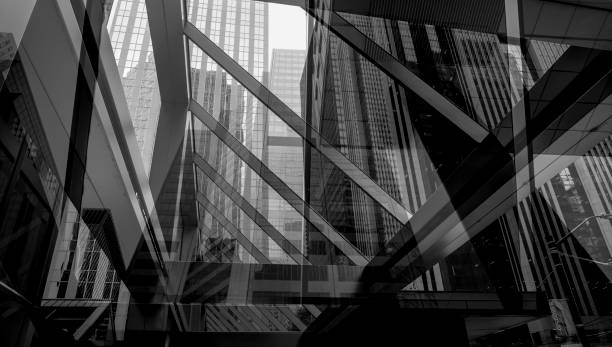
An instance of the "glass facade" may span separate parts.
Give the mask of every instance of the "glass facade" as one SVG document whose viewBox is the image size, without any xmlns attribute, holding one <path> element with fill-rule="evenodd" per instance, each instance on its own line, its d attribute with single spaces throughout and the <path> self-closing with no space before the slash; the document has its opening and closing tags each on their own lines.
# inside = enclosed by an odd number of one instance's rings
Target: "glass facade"
<svg viewBox="0 0 612 347">
<path fill-rule="evenodd" d="M 423 346 L 612 346 L 612 6 L 605 1 L 483 0 L 382 0 L 93 0 L 64 2 L 24 0 L 0 3 L 0 346 L 235 346 L 370 346 L 400 344 Z"/>
</svg>

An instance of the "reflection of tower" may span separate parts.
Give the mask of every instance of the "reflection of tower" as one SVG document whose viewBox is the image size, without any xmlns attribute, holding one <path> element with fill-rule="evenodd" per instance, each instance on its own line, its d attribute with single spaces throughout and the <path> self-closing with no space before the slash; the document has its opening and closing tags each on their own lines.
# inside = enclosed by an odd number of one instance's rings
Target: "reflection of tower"
<svg viewBox="0 0 612 347">
<path fill-rule="evenodd" d="M 264 69 L 268 64 L 267 41 L 268 19 L 268 7 L 264 2 L 233 0 L 192 0 L 187 2 L 189 20 L 258 80 L 262 80 L 264 76 Z M 212 60 L 198 49 L 192 49 L 191 55 L 192 87 L 192 96 L 203 108 L 220 122 L 256 156 L 262 158 L 264 143 L 265 112 L 260 102 Z M 259 177 L 253 177 L 243 162 L 237 159 L 228 147 L 220 145 L 217 138 L 206 127 L 194 125 L 195 151 L 218 170 L 232 186 L 257 208 L 261 210 L 265 203 L 262 198 L 262 184 Z M 254 222 L 245 216 L 237 206 L 224 194 L 216 190 L 214 193 L 203 191 L 214 186 L 201 184 L 199 189 L 204 193 L 212 196 L 214 205 L 222 211 L 231 210 L 228 214 L 230 221 L 256 245 L 263 245 L 267 240 L 257 238 L 261 237 Z M 251 258 L 247 250 L 239 246 L 236 251 L 237 258 L 246 261 Z M 217 234 L 222 228 L 213 227 L 214 236 L 202 231 L 201 236 L 204 240 L 209 237 L 223 237 Z M 205 182 L 211 183 L 204 175 L 200 175 Z"/>
<path fill-rule="evenodd" d="M 601 266 L 594 262 L 606 263 L 612 259 L 612 225 L 609 220 L 589 217 L 612 213 L 612 176 L 607 168 L 612 167 L 612 138 L 608 137 L 542 185 L 538 190 L 500 218 L 500 222 L 506 226 L 508 238 L 514 238 L 513 252 L 516 254 L 517 282 L 524 282 L 526 289 L 533 290 L 537 287 L 546 291 L 550 297 L 563 297 L 564 293 L 573 293 L 579 310 L 582 315 L 595 315 L 610 311 L 612 304 L 610 300 L 612 288 L 609 284 L 612 277 L 612 268 L 608 266 Z M 571 237 L 558 246 L 559 251 L 563 253 L 560 257 L 563 271 L 556 271 L 547 241 L 559 239 L 575 228 Z"/>
<path fill-rule="evenodd" d="M 295 192 L 302 197 L 304 188 L 303 177 L 303 146 L 302 139 L 283 122 L 278 117 L 269 117 L 265 137 L 264 160 L 266 165 L 282 179 Z M 269 89 L 287 104 L 296 114 L 300 114 L 301 106 L 301 99 L 299 85 L 306 53 L 302 50 L 273 49 L 272 54 Z M 283 226 L 282 232 L 287 239 L 300 246 L 298 247 L 303 253 L 303 231 L 304 227 L 301 216 L 292 208 L 283 202 L 279 196 L 270 191 L 264 196 L 268 220 L 275 225 Z"/>
<path fill-rule="evenodd" d="M 158 114 L 160 106 L 160 99 L 155 66 L 153 60 L 153 54 L 149 53 L 147 60 L 139 63 L 126 74 L 123 78 L 123 83 L 128 104 L 128 108 L 132 116 L 132 120 L 136 133 L 136 138 L 144 160 L 146 171 L 149 172 L 153 153 Z"/>
<path fill-rule="evenodd" d="M 454 30 L 445 32 L 451 37 L 458 56 L 458 64 L 461 68 L 461 79 L 464 92 L 473 111 L 478 119 L 489 128 L 494 128 L 507 114 L 520 97 L 520 91 L 508 76 L 508 62 L 503 55 L 503 49 L 496 35 L 460 30 Z"/>
<path fill-rule="evenodd" d="M 8 60 L 10 62 L 14 57 L 17 51 L 17 47 L 14 40 L 12 33 L 0 33 L 0 61 Z"/>
<path fill-rule="evenodd" d="M 440 142 L 443 138 L 427 137 L 440 131 L 430 127 L 435 122 L 434 117 L 427 118 L 428 109 L 419 105 L 419 100 L 392 81 L 337 39 L 323 30 L 316 31 L 313 40 L 313 78 L 311 96 L 314 106 L 312 124 L 316 125 L 323 135 L 366 172 L 383 188 L 412 211 L 417 211 L 440 185 L 440 164 L 445 162 L 433 157 L 436 152 L 431 150 L 432 140 L 438 150 L 449 152 Z M 564 51 L 564 46 L 546 43 L 536 43 L 528 49 L 521 49 L 504 43 L 495 35 L 345 14 L 341 14 L 346 20 L 396 58 L 442 95 L 462 109 L 471 117 L 490 128 L 494 128 L 507 114 L 522 94 L 522 88 L 530 88 Z M 340 181 L 333 182 L 330 174 L 326 186 L 345 187 L 325 196 L 328 202 L 344 195 L 344 205 L 332 206 L 348 229 L 353 229 L 357 235 L 367 235 L 363 241 L 357 237 L 353 240 L 365 254 L 370 252 L 369 246 L 377 242 L 384 244 L 384 236 L 389 227 L 384 220 L 369 218 L 368 210 L 348 185 Z M 414 288 L 444 290 L 449 282 L 446 267 L 453 266 L 444 262 L 433 267 Z M 462 256 L 456 258 L 479 260 L 471 247 L 464 247 Z M 376 231 L 363 230 L 369 221 Z M 381 149 L 398 154 L 384 156 Z M 319 67 L 328 65 L 322 74 L 318 72 Z M 396 125 L 385 129 L 385 123 Z M 446 165 L 446 171 L 454 168 Z"/>
<path fill-rule="evenodd" d="M 6 78 L 6 75 L 10 66 L 11 62 L 15 56 L 17 49 L 12 33 L 0 33 L 0 87 L 2 87 L 3 83 Z"/>
<path fill-rule="evenodd" d="M 326 139 L 398 201 L 407 201 L 409 196 L 400 158 L 402 154 L 398 133 L 395 126 L 398 114 L 393 109 L 394 98 L 389 92 L 394 82 L 363 57 L 355 53 L 348 45 L 319 26 L 314 35 L 311 44 L 313 58 L 312 77 L 309 102 L 313 104 L 309 121 Z M 313 177 L 318 177 L 309 181 L 309 203 L 323 211 L 330 223 L 354 244 L 367 256 L 374 256 L 386 242 L 390 240 L 400 224 L 374 204 L 371 198 L 337 169 L 311 156 L 307 160 Z"/>
<path fill-rule="evenodd" d="M 460 78 L 463 92 L 477 118 L 490 129 L 495 128 L 523 95 L 522 87 L 529 89 L 541 77 L 564 52 L 568 46 L 559 44 L 530 40 L 526 45 L 529 49 L 522 51 L 519 47 L 508 44 L 502 43 L 497 35 L 453 29 L 444 31 L 452 43 L 453 50 L 457 58 L 456 65 L 461 68 Z"/>
<path fill-rule="evenodd" d="M 527 44 L 527 51 L 526 56 L 532 72 L 536 79 L 541 78 L 559 58 L 568 49 L 569 45 L 563 44 L 559 44 L 536 40 L 529 40 Z"/>
<path fill-rule="evenodd" d="M 108 26 L 111 42 L 124 89 L 132 121 L 147 173 L 150 169 L 155 138 L 160 102 L 159 89 L 157 79 L 150 35 L 148 25 L 148 20 L 145 0 L 116 0 L 113 16 L 108 22 Z"/>
<path fill-rule="evenodd" d="M 54 299 L 63 298 L 67 299 L 84 298 L 109 299 L 116 298 L 119 282 L 116 274 L 109 262 L 108 258 L 102 252 L 99 244 L 91 234 L 87 225 L 79 220 L 79 216 L 73 205 L 68 201 L 65 205 L 65 211 L 60 228 L 53 253 L 52 263 L 48 274 L 45 288 L 44 299 Z M 18 96 L 13 101 L 17 118 L 13 119 L 12 123 L 14 127 L 23 129 L 28 147 L 28 157 L 34 165 L 40 178 L 51 211 L 56 214 L 61 209 L 64 193 L 54 165 L 52 153 L 41 123 L 41 118 L 34 101 L 34 97 L 19 56 L 6 49 L 7 53 L 13 60 L 6 79 L 6 83 L 3 87 Z M 74 228 L 76 222 L 80 227 Z M 12 39 L 11 35 L 6 37 Z"/>
</svg>

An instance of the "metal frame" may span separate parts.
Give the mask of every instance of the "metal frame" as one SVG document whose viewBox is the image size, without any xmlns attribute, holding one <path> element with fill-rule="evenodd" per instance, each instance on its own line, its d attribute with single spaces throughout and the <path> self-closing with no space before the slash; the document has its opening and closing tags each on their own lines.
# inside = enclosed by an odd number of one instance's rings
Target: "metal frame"
<svg viewBox="0 0 612 347">
<path fill-rule="evenodd" d="M 213 117 L 196 102 L 192 100 L 190 107 L 190 111 L 227 146 L 271 187 L 287 202 L 311 224 L 324 235 L 350 259 L 357 265 L 364 266 L 369 262 L 355 246 L 351 243 L 301 198 L 281 179 L 273 172 L 239 141 L 234 137 Z"/>
<path fill-rule="evenodd" d="M 352 162 L 324 139 L 302 119 L 261 83 L 243 68 L 203 33 L 192 24 L 186 21 L 184 31 L 186 36 L 207 55 L 223 68 L 267 107 L 280 118 L 306 141 L 324 155 L 337 167 L 341 170 L 369 195 L 392 215 L 402 223 L 406 223 L 412 215 L 405 208 L 385 191 Z"/>
<path fill-rule="evenodd" d="M 537 113 L 531 114 L 532 122 L 538 122 L 539 128 L 531 127 L 531 143 L 523 143 L 523 147 L 515 148 L 513 144 L 514 135 L 510 129 L 497 139 L 490 138 L 478 147 L 473 158 L 468 157 L 455 176 L 446 184 L 453 187 L 452 181 L 459 182 L 453 191 L 438 190 L 410 221 L 408 230 L 414 232 L 416 243 L 389 258 L 376 260 L 377 264 L 384 264 L 389 268 L 396 266 L 407 268 L 414 260 L 413 255 L 416 251 L 425 268 L 432 266 L 473 237 L 502 214 L 531 193 L 534 187 L 539 187 L 562 169 L 574 162 L 576 156 L 581 155 L 608 135 L 612 128 L 612 120 L 608 117 L 612 109 L 612 95 L 601 95 L 602 86 L 612 79 L 611 53 L 600 51 L 595 56 L 592 50 L 578 48 L 570 56 L 557 62 L 561 68 L 551 67 L 547 76 L 543 77 L 528 93 L 527 100 L 541 103 Z M 569 81 L 554 80 L 563 87 L 551 94 L 540 96 L 541 87 L 547 83 L 550 75 L 557 72 Z M 522 150 L 529 144 L 539 144 L 531 158 L 517 164 L 510 155 L 511 151 Z M 580 55 L 591 58 L 590 65 L 578 66 L 572 75 L 567 74 L 568 60 L 577 59 Z M 498 153 L 508 153 L 507 161 L 496 166 L 486 167 L 496 157 L 490 157 L 483 163 L 484 154 L 495 155 L 494 146 L 498 146 Z M 477 171 L 488 170 L 490 179 L 485 182 L 465 182 L 464 178 Z M 480 184 L 470 197 L 457 197 L 458 193 L 475 185 Z M 517 187 L 516 176 L 527 176 L 531 177 L 522 185 Z M 404 244 L 403 239 L 411 239 L 407 234 L 398 233 L 396 244 Z M 558 119 L 564 119 L 566 129 L 558 129 Z M 503 122 L 498 128 L 508 127 Z M 513 122 L 507 116 L 505 122 Z M 551 131 L 557 136 L 551 137 Z"/>
<path fill-rule="evenodd" d="M 217 209 L 214 204 L 200 194 L 197 198 L 198 201 L 215 220 L 222 224 L 225 229 L 234 237 L 238 240 L 238 241 L 248 252 L 252 256 L 261 264 L 268 264 L 272 263 L 245 235 L 241 233 L 239 229 L 230 221 L 224 216 L 222 212 Z M 200 227 L 208 229 L 201 221 Z"/>
<path fill-rule="evenodd" d="M 184 19 L 182 1 L 146 0 L 146 5 L 158 79 L 161 103 L 157 130 L 149 180 L 154 200 L 158 197 L 166 178 L 169 173 L 176 154 L 180 151 L 187 119 L 188 93 L 188 70 L 186 62 L 186 49 L 185 42 L 182 32 Z"/>
<path fill-rule="evenodd" d="M 399 82 L 433 107 L 456 126 L 477 142 L 481 142 L 488 135 L 488 131 L 462 111 L 445 97 L 435 90 L 380 46 L 365 35 L 337 13 L 333 11 L 328 11 L 322 16 L 318 16 L 315 10 L 306 11 L 322 24 L 329 28 L 332 32 L 384 72 L 391 78 Z M 324 18 L 329 12 L 329 19 Z"/>
<path fill-rule="evenodd" d="M 194 154 L 194 161 L 197 167 L 201 169 L 204 174 L 228 197 L 256 224 L 273 240 L 278 244 L 278 246 L 298 264 L 311 264 L 304 256 L 297 247 L 290 242 L 253 206 L 204 159 L 199 154 Z M 198 191 L 196 199 L 204 204 L 206 197 Z"/>
</svg>

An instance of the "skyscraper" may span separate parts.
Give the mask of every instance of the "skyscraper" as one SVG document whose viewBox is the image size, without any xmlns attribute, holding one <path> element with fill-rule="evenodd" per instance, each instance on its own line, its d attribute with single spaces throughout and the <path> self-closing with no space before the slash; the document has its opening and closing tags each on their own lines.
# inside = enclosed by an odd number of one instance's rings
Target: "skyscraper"
<svg viewBox="0 0 612 347">
<path fill-rule="evenodd" d="M 507 236 L 512 242 L 517 282 L 523 282 L 528 290 L 544 290 L 554 297 L 571 290 L 577 299 L 577 309 L 584 315 L 596 315 L 612 306 L 612 302 L 606 295 L 607 284 L 612 277 L 612 269 L 607 265 L 612 259 L 612 241 L 609 236 L 612 226 L 610 222 L 610 188 L 612 184 L 612 177 L 609 171 L 612 139 L 608 137 L 596 145 L 570 165 L 564 168 L 533 193 L 501 217 L 499 222 L 505 226 Z M 551 243 L 570 233 L 573 239 L 558 245 Z M 555 270 L 561 262 L 573 270 L 562 273 Z M 558 261 L 554 258 L 558 254 Z"/>
<path fill-rule="evenodd" d="M 303 198 L 304 194 L 304 185 L 303 176 L 304 164 L 303 139 L 277 117 L 269 117 L 265 136 L 264 163 L 284 181 L 297 194 Z M 272 49 L 272 56 L 269 83 L 270 90 L 275 93 L 292 109 L 297 113 L 300 113 L 302 105 L 301 101 L 300 84 L 306 53 L 302 50 Z M 268 191 L 264 196 L 268 220 L 274 224 L 284 227 L 280 230 L 287 239 L 294 241 L 300 250 L 304 253 L 304 224 L 303 217 L 294 210 L 285 204 L 281 204 L 280 197 Z"/>
<path fill-rule="evenodd" d="M 159 91 L 148 24 L 146 5 L 144 0 L 116 0 L 104 2 L 105 20 L 119 71 L 135 133 L 146 171 L 150 169 L 160 103 Z M 110 264 L 99 243 L 91 232 L 90 227 L 98 228 L 98 225 L 88 225 L 76 211 L 71 211 L 67 217 L 71 222 L 66 224 L 67 229 L 61 232 L 54 254 L 53 271 L 48 280 L 46 298 L 82 298 L 117 299 L 119 283 L 116 273 Z"/>
<path fill-rule="evenodd" d="M 236 0 L 229 1 L 209 0 L 194 0 L 188 2 L 188 16 L 191 21 L 229 55 L 241 64 L 243 68 L 260 80 L 264 79 L 264 71 L 268 66 L 267 36 L 268 24 L 267 5 L 259 2 Z M 191 71 L 192 86 L 191 97 L 257 156 L 261 158 L 263 154 L 265 114 L 263 105 L 256 99 L 210 58 L 194 45 L 190 45 Z M 266 204 L 263 200 L 261 178 L 254 175 L 244 163 L 234 156 L 231 149 L 223 145 L 215 135 L 195 118 L 193 127 L 195 144 L 195 153 L 217 169 L 231 185 L 256 207 L 261 208 Z M 268 242 L 263 233 L 215 184 L 198 171 L 198 189 L 205 195 L 223 212 L 232 211 L 225 216 L 236 227 L 255 245 L 265 250 L 268 246 Z M 209 238 L 217 239 L 224 231 L 218 219 L 201 210 L 205 214 L 199 217 L 206 222 L 207 228 L 201 232 L 200 243 L 205 244 Z M 251 256 L 244 246 L 239 246 L 234 253 L 237 261 L 252 262 Z"/>
<path fill-rule="evenodd" d="M 4 83 L 8 70 L 10 67 L 11 62 L 16 54 L 17 48 L 11 33 L 0 33 L 0 88 Z"/>
<path fill-rule="evenodd" d="M 146 172 L 149 172 L 152 158 L 160 106 L 160 98 L 148 20 L 145 0 L 114 0 L 113 10 L 108 21 L 108 29 L 114 54 L 122 81 L 130 115 L 145 168 Z"/>
<path fill-rule="evenodd" d="M 310 88 L 305 91 L 312 93 L 313 107 L 306 113 L 312 117 L 309 121 L 315 129 L 345 156 L 375 181 L 397 201 L 403 201 L 408 198 L 408 194 L 396 158 L 400 154 L 397 134 L 392 127 L 394 123 L 392 105 L 388 88 L 392 88 L 392 81 L 371 63 L 354 52 L 352 48 L 315 22 L 314 36 L 310 43 L 313 54 L 313 70 L 304 72 L 311 75 L 303 77 L 310 82 Z M 334 226 L 359 248 L 364 255 L 372 257 L 380 251 L 384 243 L 390 240 L 399 227 L 398 222 L 371 199 L 367 194 L 341 172 L 314 156 L 306 157 L 311 177 L 307 189 L 311 191 L 309 203 L 320 208 Z"/>
</svg>

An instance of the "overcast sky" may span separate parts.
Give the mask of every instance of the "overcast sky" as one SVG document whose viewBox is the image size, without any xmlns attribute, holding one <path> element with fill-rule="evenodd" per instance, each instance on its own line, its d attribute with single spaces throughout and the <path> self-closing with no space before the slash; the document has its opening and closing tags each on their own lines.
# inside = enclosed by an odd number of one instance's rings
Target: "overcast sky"
<svg viewBox="0 0 612 347">
<path fill-rule="evenodd" d="M 273 48 L 296 49 L 306 49 L 307 37 L 307 28 L 306 13 L 300 8 L 296 6 L 292 6 L 275 4 L 269 4 L 269 57 L 271 60 L 271 52 Z"/>
</svg>

